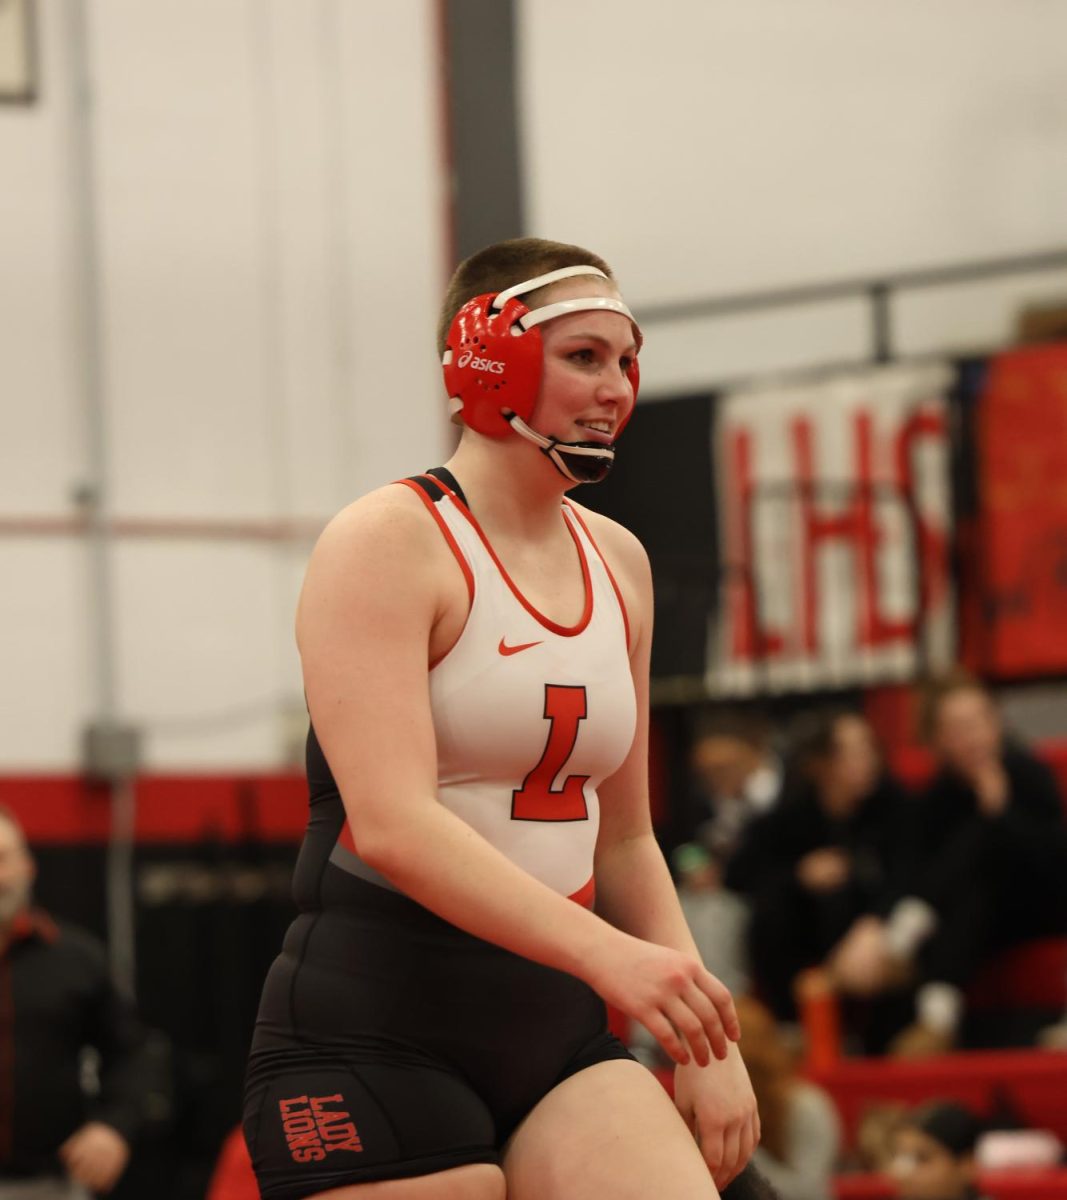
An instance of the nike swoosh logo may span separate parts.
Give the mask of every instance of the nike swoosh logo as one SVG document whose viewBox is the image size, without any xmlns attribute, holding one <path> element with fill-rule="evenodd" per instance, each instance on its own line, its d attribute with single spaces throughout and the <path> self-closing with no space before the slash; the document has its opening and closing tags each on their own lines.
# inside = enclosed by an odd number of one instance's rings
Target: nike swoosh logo
<svg viewBox="0 0 1067 1200">
<path fill-rule="evenodd" d="M 543 643 L 539 641 L 511 646 L 506 645 L 505 641 L 502 637 L 498 649 L 500 654 L 504 656 L 509 656 Z"/>
</svg>

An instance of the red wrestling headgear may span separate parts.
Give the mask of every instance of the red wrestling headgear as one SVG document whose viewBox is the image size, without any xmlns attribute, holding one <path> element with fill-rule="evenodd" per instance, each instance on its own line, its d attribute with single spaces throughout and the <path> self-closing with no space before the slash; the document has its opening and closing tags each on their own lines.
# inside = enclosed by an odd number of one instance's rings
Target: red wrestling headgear
<svg viewBox="0 0 1067 1200">
<path fill-rule="evenodd" d="M 467 426 L 489 437 L 504 437 L 511 430 L 536 444 L 566 477 L 575 482 L 595 482 L 605 477 L 614 459 L 614 446 L 591 442 L 562 442 L 531 429 L 527 424 L 539 395 L 543 366 L 543 344 L 539 326 L 549 320 L 580 311 L 612 311 L 630 319 L 639 350 L 641 333 L 628 307 L 621 300 L 598 296 L 582 297 L 555 302 L 530 311 L 519 297 L 565 278 L 584 276 L 609 277 L 593 266 L 571 266 L 552 271 L 494 294 L 488 293 L 471 298 L 458 312 L 451 323 L 441 364 L 453 414 L 458 413 Z M 636 353 L 627 373 L 636 399 L 639 383 L 639 371 Z M 616 437 L 632 415 L 632 409 L 617 426 Z"/>
</svg>

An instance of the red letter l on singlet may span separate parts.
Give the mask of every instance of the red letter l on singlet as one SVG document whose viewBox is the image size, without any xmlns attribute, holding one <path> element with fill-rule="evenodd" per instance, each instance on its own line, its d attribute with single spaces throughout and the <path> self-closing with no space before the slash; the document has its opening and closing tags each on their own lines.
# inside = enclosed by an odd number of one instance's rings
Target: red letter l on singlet
<svg viewBox="0 0 1067 1200">
<path fill-rule="evenodd" d="M 544 718 L 551 722 L 546 745 L 539 761 L 527 775 L 520 789 L 513 791 L 512 819 L 539 821 L 572 821 L 589 819 L 583 788 L 589 776 L 567 775 L 560 790 L 552 790 L 553 782 L 563 770 L 576 744 L 580 722 L 587 717 L 585 686 L 545 684 Z"/>
</svg>

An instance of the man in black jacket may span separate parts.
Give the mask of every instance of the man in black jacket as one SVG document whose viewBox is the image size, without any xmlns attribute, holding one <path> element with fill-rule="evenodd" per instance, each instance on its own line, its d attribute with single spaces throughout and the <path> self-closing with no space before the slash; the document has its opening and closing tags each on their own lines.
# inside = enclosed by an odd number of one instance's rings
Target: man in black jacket
<svg viewBox="0 0 1067 1200">
<path fill-rule="evenodd" d="M 964 988 L 993 952 L 1030 939 L 1067 933 L 1067 827 L 1056 779 L 1045 764 L 1006 738 L 992 697 L 974 679 L 958 674 L 933 692 L 928 706 L 927 731 L 940 765 L 936 775 L 912 807 L 906 854 L 897 865 L 896 900 L 884 921 L 873 919 L 854 931 L 833 963 L 839 983 L 844 989 L 872 995 L 882 990 L 895 965 L 910 964 L 918 982 L 916 1021 L 898 1040 L 894 1049 L 904 1055 L 920 1055 L 948 1049 L 954 1042 L 963 1013 Z"/>
<path fill-rule="evenodd" d="M 20 826 L 10 811 L 0 808 L 0 1196 L 16 1200 L 24 1195 L 41 1200 L 67 1200 L 112 1190 L 126 1166 L 132 1137 L 140 1121 L 147 1086 L 143 1037 L 131 1002 L 112 984 L 103 947 L 86 932 L 57 924 L 30 903 L 35 866 Z M 82 1054 L 91 1047 L 100 1057 L 100 1094 L 88 1098 L 81 1085 Z"/>
</svg>

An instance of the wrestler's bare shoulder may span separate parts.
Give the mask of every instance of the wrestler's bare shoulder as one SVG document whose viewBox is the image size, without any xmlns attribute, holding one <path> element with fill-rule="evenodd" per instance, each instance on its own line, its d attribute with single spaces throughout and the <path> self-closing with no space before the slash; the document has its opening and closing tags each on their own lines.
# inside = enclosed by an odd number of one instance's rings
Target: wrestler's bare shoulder
<svg viewBox="0 0 1067 1200">
<path fill-rule="evenodd" d="M 320 535 L 312 558 L 372 554 L 383 557 L 388 562 L 409 560 L 422 561 L 427 554 L 436 557 L 442 541 L 418 494 L 407 485 L 391 483 L 367 493 L 350 503 L 333 517 Z"/>
<path fill-rule="evenodd" d="M 334 614 L 340 619 L 369 619 L 372 613 L 381 609 L 434 614 L 448 603 L 447 585 L 456 569 L 445 543 L 418 495 L 409 486 L 390 484 L 366 494 L 345 507 L 326 525 L 310 557 L 297 610 L 298 642 L 308 621 L 318 622 L 324 614 Z"/>
</svg>

